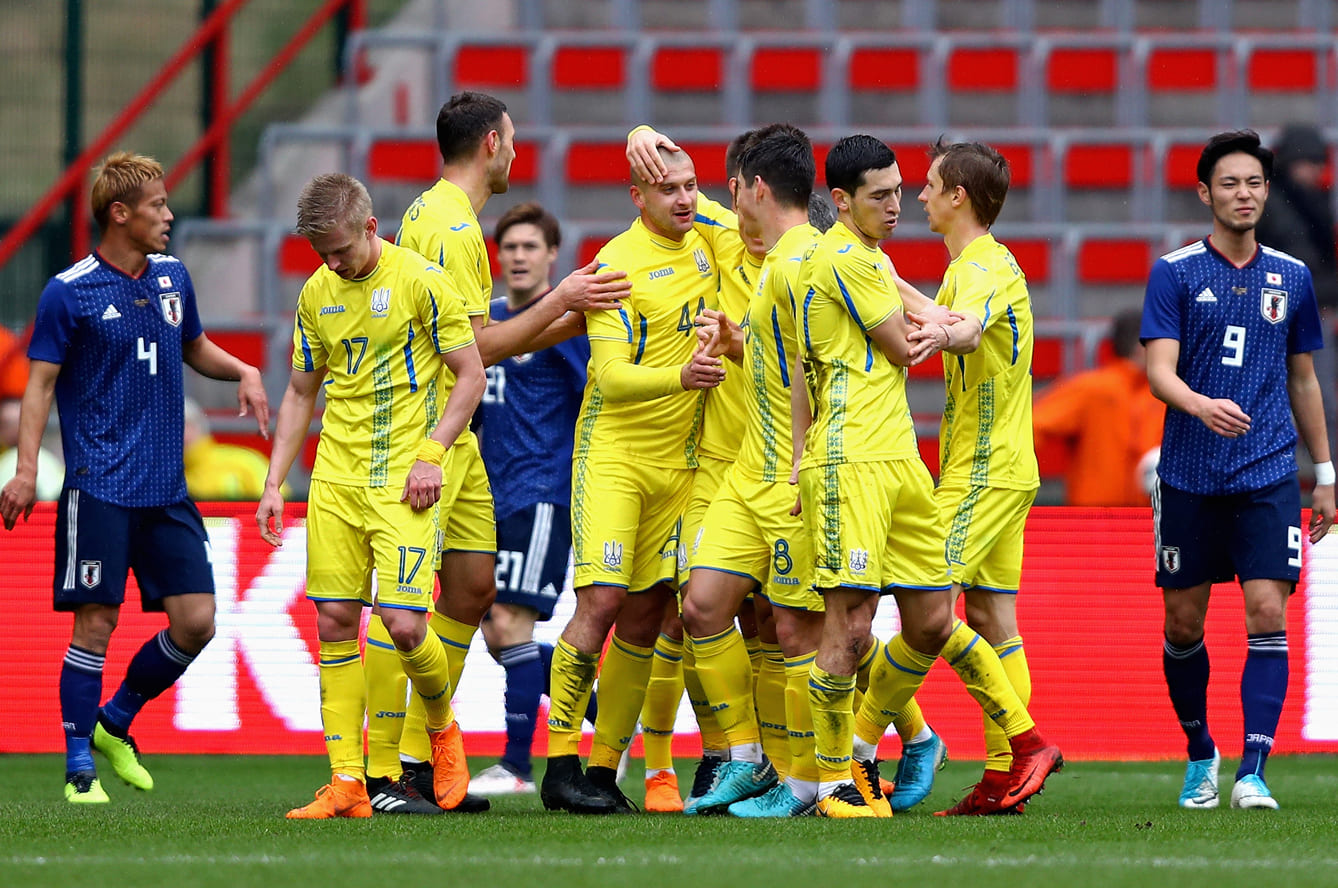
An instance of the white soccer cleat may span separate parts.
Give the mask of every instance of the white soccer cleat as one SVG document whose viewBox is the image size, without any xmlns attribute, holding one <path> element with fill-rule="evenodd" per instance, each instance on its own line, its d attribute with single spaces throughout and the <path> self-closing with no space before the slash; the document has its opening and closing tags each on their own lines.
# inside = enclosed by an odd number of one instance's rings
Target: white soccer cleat
<svg viewBox="0 0 1338 888">
<path fill-rule="evenodd" d="M 1231 800 L 1231 807 L 1241 809 L 1259 809 L 1276 810 L 1279 806 L 1261 777 L 1254 774 L 1248 774 L 1238 780 L 1233 788 Z"/>
<path fill-rule="evenodd" d="M 1188 761 L 1184 783 L 1179 799 L 1179 807 L 1191 809 L 1205 809 L 1216 808 L 1219 803 L 1218 779 L 1219 779 L 1220 754 L 1214 747 L 1213 758 Z"/>
<path fill-rule="evenodd" d="M 469 788 L 475 794 L 485 796 L 516 794 L 531 794 L 536 792 L 536 783 L 531 779 L 526 779 L 515 774 L 504 765 L 499 763 L 489 767 L 470 779 Z"/>
</svg>

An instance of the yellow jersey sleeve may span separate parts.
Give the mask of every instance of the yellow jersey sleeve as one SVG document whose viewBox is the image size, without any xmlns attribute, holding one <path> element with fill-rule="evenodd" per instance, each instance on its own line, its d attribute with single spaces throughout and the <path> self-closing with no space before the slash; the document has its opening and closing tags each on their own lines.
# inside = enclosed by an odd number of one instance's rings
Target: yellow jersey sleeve
<svg viewBox="0 0 1338 888">
<path fill-rule="evenodd" d="M 709 243 L 711 248 L 721 260 L 723 266 L 727 261 L 727 254 L 742 252 L 742 242 L 739 235 L 737 215 L 732 211 L 699 191 L 698 195 L 694 229 Z"/>
<path fill-rule="evenodd" d="M 482 229 L 467 197 L 459 187 L 447 180 L 439 180 L 433 187 L 416 198 L 404 214 L 397 240 L 398 245 L 411 249 L 446 270 L 464 302 L 468 316 L 487 318 L 492 289 L 490 262 Z"/>
<path fill-rule="evenodd" d="M 319 337 L 320 331 L 316 319 L 319 313 L 320 291 L 322 287 L 322 277 L 319 272 L 305 283 L 299 296 L 294 328 L 292 365 L 294 369 L 306 372 L 313 372 L 323 369 L 327 362 L 327 352 L 324 344 Z"/>
</svg>

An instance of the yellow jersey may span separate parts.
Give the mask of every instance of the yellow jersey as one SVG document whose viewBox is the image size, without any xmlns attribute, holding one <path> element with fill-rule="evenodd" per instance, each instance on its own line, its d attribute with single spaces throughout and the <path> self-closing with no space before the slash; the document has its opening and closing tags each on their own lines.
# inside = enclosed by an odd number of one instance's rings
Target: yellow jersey
<svg viewBox="0 0 1338 888">
<path fill-rule="evenodd" d="M 940 483 L 1028 490 L 1039 487 L 1039 476 L 1034 447 L 1032 413 L 1033 316 L 1025 277 L 1009 250 L 988 233 L 973 240 L 948 267 L 935 301 L 953 310 L 973 314 L 983 322 L 980 346 L 968 355 L 943 354 L 946 396 L 940 436 Z"/>
<path fill-rule="evenodd" d="M 747 251 L 737 229 L 737 219 L 734 213 L 716 202 L 699 194 L 695 228 L 713 241 L 715 256 L 720 272 L 719 308 L 736 324 L 743 323 L 752 293 L 756 289 L 763 261 Z M 719 386 L 705 391 L 703 419 L 699 448 L 701 455 L 732 462 L 737 455 L 747 413 L 749 383 L 741 368 L 726 360 L 726 376 Z M 719 234 L 723 227 L 729 234 Z"/>
<path fill-rule="evenodd" d="M 804 258 L 823 235 L 815 227 L 806 224 L 792 228 L 781 237 L 768 253 L 758 277 L 757 292 L 750 303 L 744 325 L 746 339 L 743 368 L 748 386 L 748 401 L 744 411 L 745 430 L 735 465 L 737 471 L 750 480 L 769 482 L 786 482 L 791 474 L 793 455 L 791 401 L 791 384 L 804 385 L 804 380 L 792 380 L 790 363 L 798 348 L 795 322 Z"/>
<path fill-rule="evenodd" d="M 867 246 L 839 221 L 817 243 L 804 263 L 800 281 L 799 329 L 801 355 L 811 364 L 815 385 L 812 401 L 815 417 L 806 434 L 801 464 L 808 466 L 918 458 L 918 449 L 906 393 L 906 369 L 893 364 L 866 333 L 903 308 L 892 274 L 892 262 L 880 248 Z"/>
<path fill-rule="evenodd" d="M 470 317 L 482 316 L 486 323 L 492 290 L 490 263 L 482 229 L 468 197 L 458 185 L 441 178 L 433 187 L 419 195 L 405 212 L 397 238 L 398 245 L 411 249 L 447 270 L 463 301 Z"/>
<path fill-rule="evenodd" d="M 596 254 L 600 266 L 625 271 L 632 288 L 618 309 L 587 313 L 586 326 L 592 349 L 591 366 L 577 423 L 574 457 L 585 457 L 596 451 L 633 459 L 634 463 L 673 468 L 694 468 L 702 415 L 701 392 L 683 390 L 676 385 L 678 368 L 689 362 L 698 344 L 693 319 L 707 308 L 716 308 L 720 274 L 710 241 L 694 229 L 677 242 L 652 234 L 638 218 L 627 231 L 614 237 Z M 660 368 L 664 394 L 647 398 L 610 398 L 600 383 L 601 374 L 614 371 L 599 363 L 603 343 L 615 344 L 635 368 Z"/>
<path fill-rule="evenodd" d="M 347 282 L 324 266 L 310 277 L 299 294 L 294 335 L 293 368 L 307 372 L 327 370 L 324 386 L 326 404 L 312 478 L 342 485 L 377 487 L 402 484 L 417 456 L 420 443 L 436 428 L 450 388 L 442 374 L 440 355 L 474 343 L 472 328 L 442 269 L 413 252 L 382 241 L 382 254 L 373 272 L 364 278 Z"/>
</svg>

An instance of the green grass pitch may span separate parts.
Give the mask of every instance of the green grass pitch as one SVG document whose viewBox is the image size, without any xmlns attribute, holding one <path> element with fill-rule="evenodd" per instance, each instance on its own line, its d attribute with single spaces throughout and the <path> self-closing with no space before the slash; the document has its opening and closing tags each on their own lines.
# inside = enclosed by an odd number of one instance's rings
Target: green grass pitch
<svg viewBox="0 0 1338 888">
<path fill-rule="evenodd" d="M 498 798 L 489 814 L 322 822 L 287 822 L 284 810 L 307 801 L 327 776 L 322 758 L 145 756 L 158 787 L 146 795 L 126 787 L 99 761 L 112 804 L 83 810 L 62 801 L 60 757 L 0 755 L 0 885 L 18 888 L 157 886 L 289 886 L 381 888 L 468 885 L 490 888 L 543 888 L 815 886 L 1137 886 L 1291 888 L 1338 885 L 1338 757 L 1274 757 L 1269 766 L 1270 785 L 1282 806 L 1278 812 L 1229 810 L 1230 767 L 1223 762 L 1223 807 L 1213 811 L 1180 811 L 1174 806 L 1183 772 L 1179 763 L 1071 763 L 1021 817 L 935 819 L 931 812 L 951 804 L 978 775 L 979 763 L 950 763 L 927 803 L 890 821 L 746 821 L 661 814 L 589 819 L 543 812 L 536 796 Z M 626 786 L 640 800 L 640 761 L 634 759 Z M 689 780 L 692 763 L 680 762 L 680 775 Z"/>
</svg>

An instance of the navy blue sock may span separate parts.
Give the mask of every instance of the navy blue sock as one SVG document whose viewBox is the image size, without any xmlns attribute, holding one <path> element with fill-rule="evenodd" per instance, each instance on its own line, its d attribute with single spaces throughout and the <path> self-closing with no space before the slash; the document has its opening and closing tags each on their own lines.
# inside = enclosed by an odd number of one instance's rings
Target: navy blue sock
<svg viewBox="0 0 1338 888">
<path fill-rule="evenodd" d="M 1247 635 L 1248 650 L 1241 680 L 1241 697 L 1244 720 L 1244 750 L 1240 767 L 1236 774 L 1237 780 L 1248 774 L 1263 775 L 1267 757 L 1271 749 L 1288 688 L 1288 647 L 1285 631 Z"/>
<path fill-rule="evenodd" d="M 548 696 L 550 689 L 551 662 L 553 653 L 553 646 L 545 643 L 539 643 L 539 649 L 543 664 L 543 694 Z M 586 722 L 593 726 L 596 720 L 598 711 L 597 696 L 592 692 L 585 715 Z"/>
<path fill-rule="evenodd" d="M 1207 726 L 1207 691 L 1210 669 L 1205 643 L 1203 638 L 1184 648 L 1177 647 L 1168 640 L 1164 640 L 1163 657 L 1163 668 L 1170 698 L 1175 712 L 1188 741 L 1188 758 L 1193 761 L 1208 759 L 1213 756 L 1215 745 Z"/>
<path fill-rule="evenodd" d="M 59 683 L 61 715 L 66 745 L 67 773 L 95 770 L 91 749 L 91 738 L 96 722 L 102 687 L 102 674 L 105 663 L 105 656 L 71 644 L 68 648 L 63 661 Z"/>
<path fill-rule="evenodd" d="M 170 639 L 168 630 L 164 629 L 144 644 L 132 659 L 123 682 L 113 697 L 102 709 L 105 725 L 110 732 L 123 736 L 127 733 L 134 718 L 145 704 L 173 685 L 196 657 L 183 651 Z"/>
<path fill-rule="evenodd" d="M 505 703 L 507 740 L 502 762 L 514 773 L 527 779 L 531 777 L 531 750 L 535 729 L 537 712 L 544 683 L 544 665 L 538 643 L 529 642 L 500 649 L 499 660 L 506 673 Z"/>
</svg>

